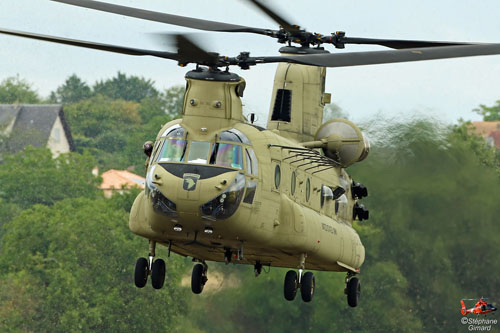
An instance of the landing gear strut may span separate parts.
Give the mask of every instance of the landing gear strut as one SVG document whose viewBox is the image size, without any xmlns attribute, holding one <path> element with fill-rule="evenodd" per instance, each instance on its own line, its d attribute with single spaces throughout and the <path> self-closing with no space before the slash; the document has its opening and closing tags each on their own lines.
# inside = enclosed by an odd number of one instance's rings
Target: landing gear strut
<svg viewBox="0 0 500 333">
<path fill-rule="evenodd" d="M 262 270 L 262 265 L 260 261 L 257 261 L 254 266 L 254 272 L 256 277 L 257 277 L 261 274 Z"/>
<path fill-rule="evenodd" d="M 354 277 L 356 273 L 348 272 L 346 279 L 346 286 L 345 291 L 344 291 L 347 296 L 347 301 L 349 306 L 354 307 L 356 307 L 358 303 L 361 291 L 360 282 L 358 278 Z"/>
<path fill-rule="evenodd" d="M 204 286 L 206 283 L 208 279 L 207 277 L 207 273 L 208 267 L 204 261 L 201 261 L 201 263 L 196 264 L 193 268 L 192 274 L 191 285 L 192 292 L 195 294 L 200 294 L 203 290 Z"/>
<path fill-rule="evenodd" d="M 164 260 L 160 259 L 154 260 L 156 243 L 155 241 L 149 241 L 149 260 L 142 257 L 138 259 L 135 266 L 134 279 L 135 284 L 137 288 L 142 288 L 147 284 L 148 275 L 152 275 L 151 276 L 152 285 L 154 289 L 160 289 L 163 287 L 165 278 L 166 270 L 166 266 Z"/>
<path fill-rule="evenodd" d="M 292 269 L 286 273 L 284 284 L 284 296 L 286 300 L 291 301 L 295 299 L 298 289 L 300 288 L 301 297 L 304 302 L 310 302 L 314 296 L 315 286 L 315 278 L 313 272 L 307 272 L 303 275 L 303 270 L 305 267 L 305 261 L 306 255 L 304 254 L 301 256 L 298 273 Z"/>
</svg>

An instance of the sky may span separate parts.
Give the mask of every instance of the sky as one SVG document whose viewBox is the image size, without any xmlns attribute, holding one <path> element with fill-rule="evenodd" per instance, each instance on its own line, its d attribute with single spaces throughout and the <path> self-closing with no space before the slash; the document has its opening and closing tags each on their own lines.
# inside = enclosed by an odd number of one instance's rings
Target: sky
<svg viewBox="0 0 500 333">
<path fill-rule="evenodd" d="M 492 105 L 500 98 L 500 55 L 457 59 L 328 69 L 326 92 L 332 93 L 332 101 L 341 107 L 354 122 L 376 117 L 399 118 L 415 116 L 431 116 L 444 123 L 454 123 L 460 118 L 468 120 L 480 120 L 480 116 L 471 111 L 481 104 Z M 295 0 L 281 1 L 264 1 L 291 22 L 312 31 L 326 35 L 336 31 L 346 31 L 346 36 L 357 37 L 433 40 L 494 43 L 500 41 L 500 2 L 496 0 L 461 0 L 379 1 L 359 0 L 343 1 Z M 160 44 L 151 34 L 169 32 L 190 33 L 207 50 L 230 56 L 236 56 L 242 51 L 250 51 L 252 56 L 277 55 L 280 45 L 273 38 L 250 34 L 205 32 L 105 13 L 45 0 L 0 0 L 0 27 L 57 36 L 133 47 L 164 50 L 168 46 Z M 173 61 L 148 57 L 135 57 L 0 35 L 0 81 L 8 77 L 18 75 L 32 84 L 42 96 L 47 96 L 74 73 L 91 85 L 96 81 L 113 77 L 118 71 L 154 80 L 159 90 L 184 83 L 185 68 L 181 68 Z M 245 0 L 186 0 L 182 1 L 160 0 L 108 0 L 107 2 L 173 14 L 263 28 L 277 29 L 277 24 Z M 235 68 L 230 69 L 245 78 L 247 86 L 243 100 L 245 114 L 256 112 L 261 126 L 266 124 L 276 64 L 265 64 L 246 71 Z M 385 49 L 381 47 L 348 45 L 345 50 L 337 50 L 331 45 L 326 45 L 330 52 L 353 52 Z"/>
</svg>

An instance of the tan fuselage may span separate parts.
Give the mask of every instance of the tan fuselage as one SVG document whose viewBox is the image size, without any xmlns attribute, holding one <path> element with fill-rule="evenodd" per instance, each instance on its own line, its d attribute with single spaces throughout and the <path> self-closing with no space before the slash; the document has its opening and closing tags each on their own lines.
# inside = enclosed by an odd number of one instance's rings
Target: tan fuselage
<svg viewBox="0 0 500 333">
<path fill-rule="evenodd" d="M 188 85 L 185 97 L 183 118 L 164 125 L 156 141 L 162 143 L 162 132 L 176 124 L 183 126 L 188 142 L 209 142 L 211 147 L 220 140 L 219 133 L 227 129 L 236 129 L 246 136 L 250 142 L 240 144 L 243 150 L 254 149 L 259 167 L 251 172 L 248 160 L 243 159 L 244 168 L 222 167 L 208 163 L 190 163 L 183 161 L 172 161 L 162 162 L 157 158 L 159 143 L 151 158 L 149 177 L 156 189 L 175 204 L 175 216 L 160 215 L 154 210 L 151 192 L 147 190 L 139 194 L 134 203 L 130 216 L 130 229 L 136 234 L 170 247 L 173 252 L 201 260 L 224 261 L 224 255 L 229 249 L 234 255 L 234 262 L 248 264 L 259 262 L 264 265 L 298 268 L 302 257 L 306 257 L 305 268 L 334 271 L 356 271 L 363 264 L 365 253 L 364 248 L 352 226 L 354 201 L 350 192 L 351 179 L 342 168 L 325 168 L 304 158 L 291 148 L 305 149 L 292 135 L 287 135 L 278 129 L 264 130 L 248 123 L 241 113 L 241 101 L 238 95 L 238 88 L 244 86 L 244 81 L 214 81 L 194 79 L 187 77 Z M 231 186 L 237 176 L 247 184 L 243 197 L 232 215 L 221 220 L 204 217 L 201 206 L 219 196 Z M 332 188 L 342 186 L 346 191 L 341 200 L 321 200 L 323 184 Z M 195 186 L 187 190 L 186 175 L 199 175 Z M 249 183 L 257 183 L 253 201 L 246 198 Z M 278 165 L 280 173 L 279 185 L 275 178 Z M 182 231 L 175 231 L 174 226 L 181 227 Z"/>
</svg>

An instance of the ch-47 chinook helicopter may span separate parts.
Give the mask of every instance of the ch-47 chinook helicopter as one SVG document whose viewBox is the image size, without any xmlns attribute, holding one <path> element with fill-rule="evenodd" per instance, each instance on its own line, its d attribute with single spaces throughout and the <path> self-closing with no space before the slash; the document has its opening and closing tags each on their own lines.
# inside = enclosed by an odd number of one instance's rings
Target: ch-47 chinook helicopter
<svg viewBox="0 0 500 333">
<path fill-rule="evenodd" d="M 249 1 L 282 26 L 277 30 L 256 28 L 161 13 L 88 0 L 53 0 L 59 2 L 137 18 L 208 31 L 232 33 L 252 33 L 268 36 L 288 45 L 280 49 L 281 56 L 252 57 L 247 51 L 231 58 L 205 51 L 184 35 L 174 35 L 178 52 L 148 50 L 0 29 L 1 33 L 64 44 L 137 56 L 147 55 L 176 61 L 182 66 L 192 63 L 197 67 L 187 73 L 182 118 L 165 124 L 157 136 L 149 158 L 145 190 L 138 195 L 131 210 L 129 226 L 132 232 L 149 240 L 149 258 L 138 258 L 135 268 L 135 283 L 137 287 L 144 287 L 150 275 L 153 288 L 160 289 L 164 283 L 166 265 L 164 260 L 155 258 L 156 244 L 167 246 L 170 251 L 193 258 L 196 263 L 192 272 L 191 286 L 194 293 L 201 293 L 207 280 L 207 261 L 230 262 L 253 265 L 256 276 L 260 274 L 263 266 L 289 267 L 284 282 L 284 297 L 291 302 L 299 289 L 304 302 L 312 301 L 315 288 L 315 279 L 311 270 L 347 272 L 345 293 L 350 306 L 357 306 L 361 284 L 356 276 L 365 258 L 365 250 L 352 225 L 354 220 L 368 219 L 368 210 L 358 201 L 368 194 L 366 187 L 352 180 L 344 169 L 364 159 L 369 151 L 368 143 L 357 126 L 346 120 L 332 120 L 322 124 L 322 110 L 331 97 L 324 91 L 326 68 L 500 54 L 500 44 L 472 44 L 468 43 L 358 38 L 346 37 L 342 31 L 327 35 L 312 33 L 292 24 L 261 3 L 254 0 Z M 246 81 L 228 70 L 231 65 L 244 69 L 267 63 L 279 63 L 275 78 L 267 128 L 256 126 L 242 114 L 242 101 Z M 331 44 L 341 49 L 347 44 L 372 44 L 385 46 L 397 50 L 330 54 L 322 44 Z"/>
</svg>

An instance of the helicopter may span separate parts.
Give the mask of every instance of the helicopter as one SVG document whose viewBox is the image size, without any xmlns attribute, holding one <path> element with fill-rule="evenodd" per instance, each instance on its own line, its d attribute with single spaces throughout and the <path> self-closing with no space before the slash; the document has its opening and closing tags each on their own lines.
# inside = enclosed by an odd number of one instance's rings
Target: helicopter
<svg viewBox="0 0 500 333">
<path fill-rule="evenodd" d="M 134 284 L 142 289 L 150 277 L 153 289 L 163 288 L 167 268 L 164 260 L 156 257 L 156 245 L 167 246 L 169 257 L 171 252 L 194 259 L 190 288 L 196 295 L 201 293 L 208 279 L 208 261 L 253 265 L 257 277 L 265 266 L 290 268 L 284 279 L 283 295 L 286 300 L 293 301 L 299 291 L 304 302 L 312 301 L 316 287 L 315 275 L 309 270 L 346 272 L 345 291 L 349 307 L 357 306 L 361 291 L 358 275 L 365 258 L 365 249 L 352 225 L 355 220 L 363 221 L 369 218 L 369 210 L 359 201 L 368 195 L 368 188 L 347 175 L 346 168 L 365 159 L 370 151 L 368 140 L 354 123 L 344 119 L 335 119 L 322 123 L 323 107 L 331 101 L 331 95 L 325 92 L 326 68 L 342 67 L 500 54 L 500 44 L 482 44 L 455 42 L 382 39 L 351 37 L 340 31 L 326 35 L 310 32 L 288 21 L 275 11 L 256 0 L 248 1 L 280 25 L 280 29 L 264 29 L 174 15 L 89 0 L 52 0 L 62 3 L 141 19 L 213 32 L 257 34 L 273 38 L 285 45 L 278 56 L 251 56 L 249 52 L 240 52 L 235 58 L 204 50 L 193 40 L 182 34 L 164 36 L 174 40 L 178 52 L 142 49 L 1 29 L 0 33 L 92 49 L 136 56 L 150 56 L 176 61 L 182 67 L 192 64 L 196 67 L 187 72 L 182 118 L 163 125 L 154 143 L 145 145 L 148 158 L 145 189 L 136 197 L 130 213 L 129 229 L 150 242 L 148 256 L 137 259 L 134 272 Z M 267 63 L 278 63 L 275 76 L 268 119 L 266 128 L 254 125 L 254 116 L 244 117 L 241 102 L 246 85 L 245 79 L 228 70 L 232 65 L 244 69 Z M 349 44 L 380 45 L 394 50 L 341 53 L 331 53 L 323 47 L 330 44 L 340 50 Z"/>
<path fill-rule="evenodd" d="M 485 301 L 488 298 L 484 298 L 482 297 L 479 299 L 463 299 L 459 302 L 461 302 L 461 312 L 464 316 L 470 313 L 471 314 L 476 314 L 478 315 L 483 314 L 485 315 L 494 312 L 498 309 L 491 304 L 490 304 Z M 474 307 L 468 309 L 465 305 L 464 300 L 478 300 Z"/>
</svg>

